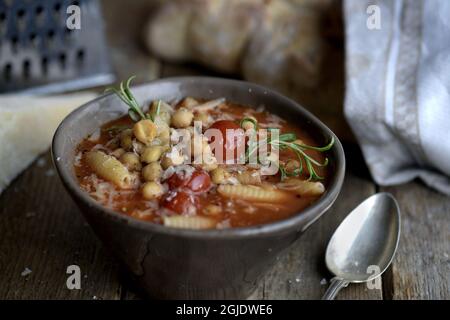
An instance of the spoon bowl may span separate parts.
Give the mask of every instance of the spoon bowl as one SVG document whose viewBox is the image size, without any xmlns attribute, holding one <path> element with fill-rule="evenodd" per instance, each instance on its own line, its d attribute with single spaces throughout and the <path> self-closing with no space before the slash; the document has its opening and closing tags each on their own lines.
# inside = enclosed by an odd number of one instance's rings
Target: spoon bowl
<svg viewBox="0 0 450 320">
<path fill-rule="evenodd" d="M 330 287 L 323 299 L 332 299 L 342 287 L 346 286 L 350 283 L 356 283 L 369 281 L 381 275 L 388 267 L 392 261 L 398 245 L 400 234 L 400 211 L 397 202 L 393 196 L 388 193 L 378 193 L 368 198 L 354 209 L 343 221 L 333 235 L 326 250 L 326 264 L 328 268 L 336 277 L 332 279 Z"/>
</svg>

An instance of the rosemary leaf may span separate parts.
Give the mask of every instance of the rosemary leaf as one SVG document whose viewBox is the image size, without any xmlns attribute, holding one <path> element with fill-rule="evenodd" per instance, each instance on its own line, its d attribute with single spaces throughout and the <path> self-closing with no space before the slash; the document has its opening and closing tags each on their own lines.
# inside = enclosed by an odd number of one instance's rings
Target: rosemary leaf
<svg viewBox="0 0 450 320">
<path fill-rule="evenodd" d="M 279 136 L 279 140 L 285 142 L 292 142 L 296 140 L 297 138 L 295 133 L 285 133 L 287 134 L 283 134 Z"/>
<path fill-rule="evenodd" d="M 142 111 L 136 99 L 132 93 L 130 89 L 130 85 L 135 76 L 130 76 L 125 83 L 122 81 L 119 86 L 119 88 L 108 88 L 104 91 L 107 92 L 113 91 L 129 108 L 128 114 L 133 121 L 136 122 L 142 119 L 142 120 L 147 118 Z"/>
<path fill-rule="evenodd" d="M 304 150 L 312 150 L 320 152 L 324 152 L 330 150 L 334 144 L 335 141 L 333 136 L 327 145 L 323 147 L 315 147 L 304 144 L 294 143 L 297 139 L 296 133 L 284 133 L 275 138 L 269 137 L 254 145 L 249 147 L 246 151 L 246 157 L 247 159 L 258 150 L 259 146 L 263 143 L 271 144 L 271 146 L 280 150 L 289 149 L 295 152 L 299 160 L 299 167 L 289 172 L 288 172 L 284 166 L 280 165 L 278 166 L 281 176 L 281 180 L 291 176 L 300 176 L 303 172 L 303 161 L 309 173 L 309 180 L 320 180 L 324 178 L 317 174 L 315 167 L 323 167 L 328 165 L 329 160 L 326 157 L 323 163 L 321 163 L 310 156 Z M 241 128 L 244 121 L 248 121 L 248 117 L 241 120 Z M 272 128 L 268 128 L 269 131 L 276 130 Z"/>
</svg>

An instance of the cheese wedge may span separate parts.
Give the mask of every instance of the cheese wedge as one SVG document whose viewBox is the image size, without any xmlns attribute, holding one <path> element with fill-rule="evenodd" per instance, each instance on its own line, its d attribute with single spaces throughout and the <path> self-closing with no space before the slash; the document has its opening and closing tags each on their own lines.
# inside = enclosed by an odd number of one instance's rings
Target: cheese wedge
<svg viewBox="0 0 450 320">
<path fill-rule="evenodd" d="M 49 148 L 54 132 L 59 124 L 67 114 L 84 103 L 92 99 L 96 96 L 94 93 L 77 93 L 75 94 L 52 96 L 30 96 L 8 95 L 0 95 L 0 193 L 4 190 L 13 179 L 23 170 L 30 165 L 37 156 Z"/>
</svg>

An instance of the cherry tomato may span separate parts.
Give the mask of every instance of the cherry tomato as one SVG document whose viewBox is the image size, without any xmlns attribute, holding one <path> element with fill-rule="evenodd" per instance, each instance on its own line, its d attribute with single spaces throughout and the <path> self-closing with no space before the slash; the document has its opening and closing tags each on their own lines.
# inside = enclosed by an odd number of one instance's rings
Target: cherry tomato
<svg viewBox="0 0 450 320">
<path fill-rule="evenodd" d="M 225 160 L 228 153 L 233 155 L 233 160 L 237 159 L 241 155 L 243 150 L 245 150 L 245 134 L 238 124 L 232 121 L 228 120 L 220 120 L 213 123 L 210 127 L 210 129 L 215 129 L 219 130 L 224 140 L 220 142 L 223 146 L 223 153 L 221 158 L 217 153 L 217 150 L 215 150 L 215 155 L 218 161 L 222 163 L 226 162 Z M 213 132 L 209 142 L 214 143 L 215 139 Z"/>
<path fill-rule="evenodd" d="M 208 190 L 211 186 L 211 180 L 209 174 L 202 170 L 196 170 L 187 178 L 182 174 L 174 173 L 167 181 L 170 189 L 173 190 L 181 188 L 186 188 L 194 192 L 203 192 Z"/>
<path fill-rule="evenodd" d="M 197 198 L 194 196 L 182 191 L 170 191 L 167 195 L 162 201 L 161 205 L 165 208 L 179 214 L 186 214 L 195 209 L 197 201 Z"/>
<path fill-rule="evenodd" d="M 195 192 L 201 192 L 209 190 L 211 186 L 211 180 L 209 174 L 204 171 L 200 170 L 195 170 L 197 171 L 194 171 L 186 186 L 191 190 Z"/>
</svg>

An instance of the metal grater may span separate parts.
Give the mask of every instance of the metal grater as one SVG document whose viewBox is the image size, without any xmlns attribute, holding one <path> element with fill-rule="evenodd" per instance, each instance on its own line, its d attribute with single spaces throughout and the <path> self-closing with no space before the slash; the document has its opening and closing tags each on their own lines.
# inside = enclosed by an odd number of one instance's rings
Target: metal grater
<svg viewBox="0 0 450 320">
<path fill-rule="evenodd" d="M 115 81 L 111 70 L 108 52 L 103 33 L 103 26 L 99 3 L 95 0 L 0 0 L 0 93 L 19 91 L 29 93 L 52 93 L 73 90 L 106 84 Z M 66 21 L 69 16 L 66 9 L 72 4 L 80 7 L 81 29 L 70 30 L 66 25 Z"/>
</svg>

